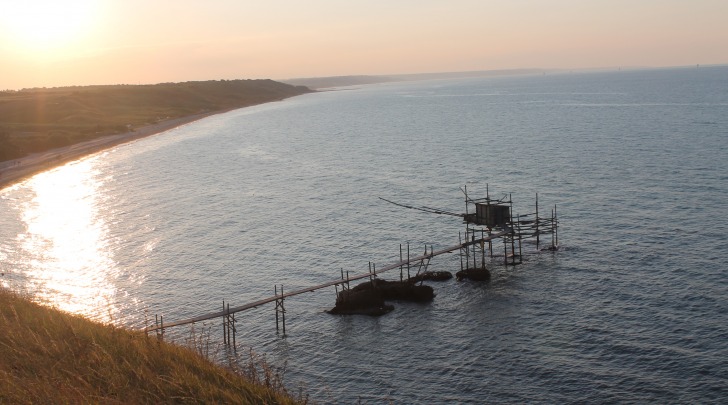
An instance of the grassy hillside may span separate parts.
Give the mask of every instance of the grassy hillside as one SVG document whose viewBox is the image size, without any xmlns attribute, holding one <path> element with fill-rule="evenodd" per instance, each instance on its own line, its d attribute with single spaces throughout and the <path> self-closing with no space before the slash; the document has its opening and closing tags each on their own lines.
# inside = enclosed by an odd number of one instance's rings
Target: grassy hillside
<svg viewBox="0 0 728 405">
<path fill-rule="evenodd" d="M 16 404 L 87 403 L 131 404 L 154 403 L 272 403 L 293 404 L 294 400 L 263 385 L 254 384 L 237 374 L 214 364 L 189 349 L 166 343 L 140 333 L 92 322 L 83 318 L 37 305 L 0 288 L 0 403 Z"/>
<path fill-rule="evenodd" d="M 93 86 L 33 89 L 0 92 L 0 161 L 12 159 L 58 147 L 85 141 L 104 135 L 126 132 L 131 129 L 165 120 L 194 114 L 243 107 L 281 99 L 309 92 L 307 88 L 293 86 L 269 80 L 231 80 L 140 85 Z"/>
</svg>

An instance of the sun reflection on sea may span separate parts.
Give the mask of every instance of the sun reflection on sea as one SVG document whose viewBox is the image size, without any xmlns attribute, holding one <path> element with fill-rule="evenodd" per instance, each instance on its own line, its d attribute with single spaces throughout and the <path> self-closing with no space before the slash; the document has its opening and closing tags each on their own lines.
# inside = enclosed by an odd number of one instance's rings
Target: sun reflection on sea
<svg viewBox="0 0 728 405">
<path fill-rule="evenodd" d="M 109 242 L 107 221 L 98 210 L 100 195 L 99 189 L 104 184 L 95 168 L 96 158 L 90 158 L 69 164 L 31 178 L 26 185 L 34 197 L 20 208 L 25 230 L 17 235 L 23 254 L 29 291 L 40 300 L 65 311 L 82 314 L 98 320 L 112 321 L 118 311 L 113 304 L 115 291 L 113 282 L 115 265 Z"/>
</svg>

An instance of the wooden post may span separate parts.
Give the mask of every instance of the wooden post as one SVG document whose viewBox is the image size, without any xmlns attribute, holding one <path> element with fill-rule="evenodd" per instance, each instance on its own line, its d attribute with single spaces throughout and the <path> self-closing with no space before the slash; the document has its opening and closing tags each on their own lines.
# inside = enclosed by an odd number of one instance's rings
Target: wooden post
<svg viewBox="0 0 728 405">
<path fill-rule="evenodd" d="M 480 244 L 481 250 L 481 266 L 484 270 L 485 266 L 485 243 L 482 237 L 481 238 Z"/>
<path fill-rule="evenodd" d="M 552 243 L 552 249 L 555 248 L 555 229 L 554 210 L 552 209 L 551 221 L 551 225 Z"/>
<path fill-rule="evenodd" d="M 232 321 L 233 339 L 233 349 L 236 350 L 236 332 L 235 319 L 235 315 L 233 312 L 232 317 Z"/>
<path fill-rule="evenodd" d="M 344 276 L 343 268 L 341 268 L 341 277 L 342 283 L 341 282 L 342 289 L 342 293 L 346 288 L 346 280 Z M 339 285 L 335 286 L 337 289 L 337 298 L 338 296 L 338 286 Z M 347 272 L 347 278 L 348 276 L 348 270 Z"/>
<path fill-rule="evenodd" d="M 410 250 L 409 241 L 407 244 L 407 263 L 408 281 L 410 278 Z"/>
<path fill-rule="evenodd" d="M 404 281 L 403 280 L 403 265 L 401 264 L 403 259 L 402 254 L 402 244 L 400 243 L 399 249 L 400 267 L 400 282 Z"/>
<path fill-rule="evenodd" d="M 283 305 L 283 300 L 282 298 L 281 303 L 282 316 L 283 332 L 284 336 L 286 333 L 286 328 L 285 313 L 285 309 Z"/>
<path fill-rule="evenodd" d="M 279 312 L 281 316 L 283 334 L 285 335 L 286 328 L 285 325 L 285 314 L 283 286 L 281 284 L 280 293 L 280 299 L 278 293 L 277 285 L 275 286 L 276 308 L 276 326 L 277 332 L 279 329 Z"/>
<path fill-rule="evenodd" d="M 227 344 L 229 345 L 231 341 L 230 336 L 231 332 L 230 311 L 229 303 L 227 303 L 226 314 L 225 318 L 227 325 Z"/>
<path fill-rule="evenodd" d="M 473 259 L 473 269 L 477 269 L 477 265 L 476 260 L 477 260 L 475 252 L 476 247 L 475 244 L 475 229 L 473 229 L 472 232 L 472 238 L 471 236 L 472 241 Z"/>
<path fill-rule="evenodd" d="M 536 212 L 535 216 L 536 216 L 535 220 L 535 224 L 536 230 L 535 229 L 536 236 L 536 240 L 537 252 L 539 249 L 540 236 L 539 233 L 539 225 L 538 204 L 538 193 L 536 193 Z"/>
<path fill-rule="evenodd" d="M 225 301 L 223 300 L 222 306 L 223 314 L 222 320 L 223 332 L 223 343 L 226 344 L 227 344 L 227 325 L 226 320 L 224 315 L 226 307 L 225 305 Z"/>
<path fill-rule="evenodd" d="M 506 265 L 508 264 L 507 257 L 507 235 L 504 235 L 503 239 L 504 243 L 504 264 Z"/>
<path fill-rule="evenodd" d="M 463 271 L 463 247 L 462 236 L 460 232 L 459 231 L 459 235 L 460 253 L 459 251 L 460 261 L 461 271 Z"/>
<path fill-rule="evenodd" d="M 283 287 L 281 284 L 281 290 L 280 288 L 281 296 L 280 303 L 279 303 L 282 319 L 282 327 L 283 333 L 285 336 L 286 332 L 285 311 L 283 293 Z"/>
<path fill-rule="evenodd" d="M 558 222 L 557 209 L 555 204 L 554 206 L 554 231 L 556 244 L 556 248 L 558 245 Z"/>
<path fill-rule="evenodd" d="M 278 332 L 279 328 L 279 320 L 278 301 L 276 298 L 276 306 L 275 310 L 276 322 L 276 329 Z M 278 296 L 277 285 L 275 285 L 274 288 L 274 295 L 277 299 Z"/>
<path fill-rule="evenodd" d="M 490 230 L 493 222 L 491 216 L 491 201 L 489 197 L 488 185 L 486 185 L 486 208 L 485 217 L 486 227 Z M 477 207 L 476 209 L 476 215 L 477 213 Z"/>
<path fill-rule="evenodd" d="M 515 229 L 511 228 L 511 232 L 510 237 L 511 245 L 512 263 L 515 264 Z M 510 224 L 513 226 L 513 223 Z"/>
<path fill-rule="evenodd" d="M 466 217 L 468 214 L 469 204 L 467 190 L 467 185 L 465 185 L 464 188 L 465 199 L 466 209 L 466 213 L 465 211 Z"/>
<path fill-rule="evenodd" d="M 522 241 L 520 225 L 520 215 L 518 215 L 518 238 L 519 244 L 518 242 L 519 249 L 519 253 L 518 260 L 519 258 L 519 263 L 522 263 Z"/>
<path fill-rule="evenodd" d="M 471 250 L 472 249 L 469 243 L 470 239 L 471 239 L 470 234 L 470 228 L 466 227 L 465 244 L 465 254 L 466 252 L 465 261 L 465 268 L 467 269 L 469 265 L 470 262 Z"/>
</svg>

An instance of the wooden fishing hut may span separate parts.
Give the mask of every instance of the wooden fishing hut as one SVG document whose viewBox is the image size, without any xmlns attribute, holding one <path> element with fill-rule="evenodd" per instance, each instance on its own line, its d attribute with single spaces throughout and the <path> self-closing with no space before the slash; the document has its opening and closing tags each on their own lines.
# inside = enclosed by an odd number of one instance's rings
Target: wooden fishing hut
<svg viewBox="0 0 728 405">
<path fill-rule="evenodd" d="M 503 233 L 503 264 L 508 265 L 522 264 L 524 239 L 535 239 L 536 249 L 540 249 L 542 235 L 552 235 L 551 244 L 546 250 L 558 250 L 558 221 L 556 215 L 556 205 L 551 212 L 551 217 L 543 217 L 539 215 L 538 194 L 536 194 L 535 212 L 531 213 L 514 215 L 512 196 L 508 194 L 499 199 L 492 198 L 486 185 L 486 198 L 472 199 L 468 196 L 467 187 L 462 190 L 465 195 L 466 212 L 462 215 L 466 226 L 464 237 L 460 235 L 461 274 L 472 274 L 478 277 L 483 278 L 487 276 L 477 272 L 486 272 L 486 256 L 491 260 L 495 255 L 493 245 L 493 238 L 486 238 L 496 232 Z M 485 241 L 487 239 L 487 247 Z"/>
</svg>

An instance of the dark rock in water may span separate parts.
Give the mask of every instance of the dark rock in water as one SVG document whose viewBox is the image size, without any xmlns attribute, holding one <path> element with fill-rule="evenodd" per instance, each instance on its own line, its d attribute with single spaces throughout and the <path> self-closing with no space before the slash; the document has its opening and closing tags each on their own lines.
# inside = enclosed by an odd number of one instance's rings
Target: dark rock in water
<svg viewBox="0 0 728 405">
<path fill-rule="evenodd" d="M 432 287 L 424 285 L 418 285 L 405 281 L 388 281 L 380 279 L 374 279 L 373 281 L 361 283 L 353 288 L 352 291 L 362 292 L 369 291 L 382 294 L 384 300 L 396 300 L 418 302 L 425 302 L 432 301 L 435 295 Z"/>
<path fill-rule="evenodd" d="M 396 300 L 418 302 L 428 302 L 433 300 L 435 295 L 431 286 L 418 285 L 408 282 L 388 281 L 379 279 L 375 279 L 371 281 L 362 283 L 348 290 L 343 291 L 338 294 L 335 307 L 327 312 L 334 314 L 360 314 L 376 316 L 386 314 L 395 308 L 391 305 L 385 304 L 385 300 Z"/>
<path fill-rule="evenodd" d="M 460 281 L 467 278 L 468 279 L 476 281 L 490 281 L 491 275 L 487 269 L 483 268 L 479 268 L 477 269 L 469 269 L 458 271 L 456 274 L 456 280 Z"/>
<path fill-rule="evenodd" d="M 436 271 L 434 272 L 428 271 L 410 278 L 409 281 L 413 283 L 424 281 L 445 281 L 453 278 L 452 273 L 445 271 Z"/>
<path fill-rule="evenodd" d="M 368 291 L 372 290 L 379 289 L 386 286 L 392 282 L 385 280 L 376 278 L 371 281 L 361 283 L 351 288 L 351 291 Z"/>
<path fill-rule="evenodd" d="M 327 312 L 333 314 L 360 314 L 374 316 L 380 316 L 394 310 L 394 306 L 385 304 L 383 294 L 377 290 L 366 290 L 356 291 L 352 289 L 343 291 L 338 294 L 335 307 Z"/>
<path fill-rule="evenodd" d="M 341 309 L 336 307 L 326 312 L 331 314 L 340 315 L 364 315 L 371 316 L 375 317 L 384 315 L 394 310 L 394 305 L 385 304 L 380 307 L 365 308 L 353 309 Z"/>
</svg>

